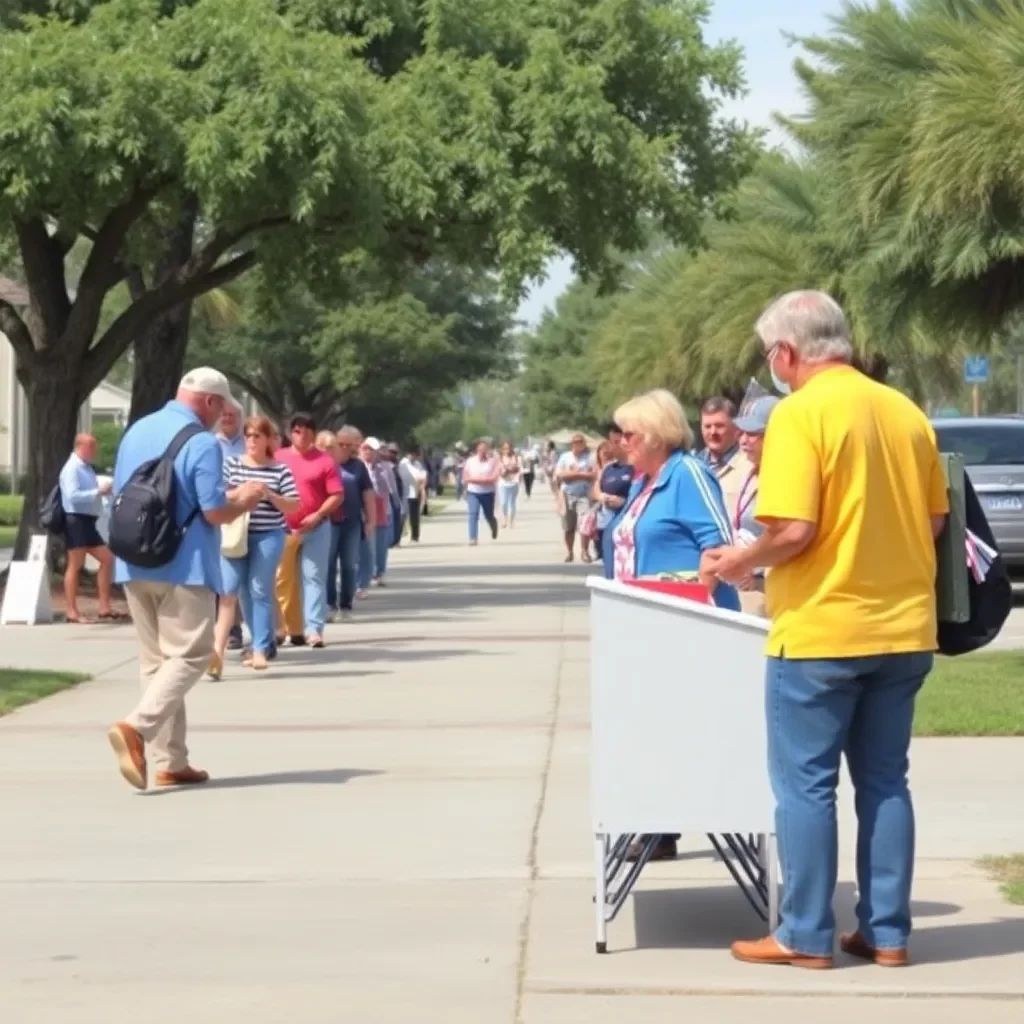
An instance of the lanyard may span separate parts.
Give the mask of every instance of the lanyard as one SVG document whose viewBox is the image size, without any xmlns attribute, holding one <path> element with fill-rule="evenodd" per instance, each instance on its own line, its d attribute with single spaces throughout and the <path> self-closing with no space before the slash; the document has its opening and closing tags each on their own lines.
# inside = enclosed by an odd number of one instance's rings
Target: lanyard
<svg viewBox="0 0 1024 1024">
<path fill-rule="evenodd" d="M 736 529 L 740 528 L 743 517 L 747 511 L 754 502 L 757 496 L 757 472 L 752 470 L 745 481 L 741 489 L 737 506 L 734 525 Z"/>
</svg>

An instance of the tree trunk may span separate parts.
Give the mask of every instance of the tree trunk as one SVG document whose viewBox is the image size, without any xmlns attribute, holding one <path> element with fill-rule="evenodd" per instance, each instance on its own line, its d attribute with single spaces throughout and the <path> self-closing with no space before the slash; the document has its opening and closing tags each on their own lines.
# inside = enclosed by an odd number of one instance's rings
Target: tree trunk
<svg viewBox="0 0 1024 1024">
<path fill-rule="evenodd" d="M 77 428 L 78 412 L 82 399 L 77 390 L 75 368 L 66 360 L 60 361 L 48 360 L 46 368 L 18 366 L 18 378 L 26 392 L 28 415 L 29 462 L 26 494 L 15 547 L 15 559 L 25 558 L 30 537 L 38 528 L 40 502 L 57 482 L 61 468 L 71 453 Z"/>
<path fill-rule="evenodd" d="M 130 423 L 156 410 L 174 396 L 183 373 L 191 316 L 191 302 L 184 302 L 156 317 L 134 341 L 134 366 Z M 178 222 L 166 233 L 164 249 L 153 266 L 152 284 L 155 288 L 182 269 L 193 254 L 194 235 L 199 203 L 193 195 L 186 199 Z M 132 292 L 137 292 L 142 285 L 137 279 L 131 283 Z"/>
<path fill-rule="evenodd" d="M 188 342 L 191 304 L 185 303 L 156 318 L 136 340 L 134 346 L 134 368 L 129 423 L 133 423 L 140 418 L 158 409 L 175 395 L 179 381 L 183 375 L 186 350 Z"/>
</svg>

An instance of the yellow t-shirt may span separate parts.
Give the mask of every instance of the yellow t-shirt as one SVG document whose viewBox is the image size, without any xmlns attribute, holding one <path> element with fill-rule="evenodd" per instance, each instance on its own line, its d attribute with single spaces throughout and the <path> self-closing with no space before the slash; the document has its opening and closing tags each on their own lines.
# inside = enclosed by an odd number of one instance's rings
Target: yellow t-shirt
<svg viewBox="0 0 1024 1024">
<path fill-rule="evenodd" d="M 772 569 L 766 576 L 767 609 L 771 620 L 767 654 L 794 658 L 835 658 L 935 650 L 937 628 L 935 594 L 936 555 L 929 517 L 948 512 L 947 489 L 933 431 L 925 415 L 905 396 L 848 366 L 824 370 L 775 408 L 765 437 L 756 514 L 760 520 L 801 520 L 818 524 L 814 540 L 799 556 Z"/>
</svg>

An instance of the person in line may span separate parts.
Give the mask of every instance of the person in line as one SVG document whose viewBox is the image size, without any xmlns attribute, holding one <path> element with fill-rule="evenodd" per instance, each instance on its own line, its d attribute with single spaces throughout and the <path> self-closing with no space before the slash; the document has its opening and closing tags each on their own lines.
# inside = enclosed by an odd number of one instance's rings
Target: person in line
<svg viewBox="0 0 1024 1024">
<path fill-rule="evenodd" d="M 492 539 L 498 539 L 498 523 L 495 513 L 495 495 L 501 471 L 500 459 L 491 451 L 489 440 L 481 439 L 477 444 L 474 455 L 467 460 L 462 471 L 466 490 L 469 544 L 474 547 L 478 542 L 479 518 L 482 513 L 491 530 Z"/>
<path fill-rule="evenodd" d="M 102 499 L 113 490 L 109 482 L 100 483 L 93 467 L 98 445 L 93 436 L 85 433 L 76 436 L 72 452 L 62 469 L 59 477 L 61 502 L 65 515 L 65 539 L 67 551 L 67 563 L 63 581 L 66 604 L 65 621 L 69 623 L 82 623 L 86 621 L 81 614 L 77 602 L 80 576 L 88 554 L 98 562 L 97 584 L 99 604 L 98 617 L 100 621 L 116 621 L 121 618 L 112 609 L 112 582 L 114 559 L 98 530 L 97 524 L 102 514 Z"/>
<path fill-rule="evenodd" d="M 246 448 L 242 430 L 242 405 L 232 397 L 225 405 L 224 411 L 218 423 L 218 428 L 215 435 L 221 448 L 224 460 L 234 457 L 239 457 L 245 454 Z M 243 634 L 240 608 L 236 608 L 236 618 L 231 627 L 228 644 L 230 649 L 237 650 L 243 646 Z M 219 597 L 218 599 L 218 617 L 219 615 Z"/>
<path fill-rule="evenodd" d="M 538 458 L 538 454 L 533 448 L 528 448 L 523 451 L 521 458 L 522 466 L 522 478 L 523 488 L 528 502 L 532 496 L 532 492 L 536 477 Z"/>
<path fill-rule="evenodd" d="M 704 569 L 725 580 L 742 580 L 757 567 L 766 567 L 767 608 L 771 623 L 767 644 L 766 697 L 769 773 L 775 799 L 783 883 L 780 925 L 774 934 L 753 942 L 734 942 L 732 955 L 745 962 L 828 969 L 833 963 L 835 924 L 833 900 L 838 868 L 836 792 L 843 755 L 853 782 L 858 823 L 856 931 L 841 937 L 840 946 L 848 954 L 889 967 L 908 963 L 915 824 L 907 775 L 915 698 L 930 671 L 937 642 L 935 539 L 944 527 L 948 511 L 947 489 L 933 431 L 924 413 L 906 396 L 867 377 L 852 366 L 853 350 L 847 320 L 835 300 L 820 291 L 798 291 L 780 297 L 762 314 L 755 329 L 778 392 L 788 394 L 773 411 L 760 465 L 756 514 L 765 532 L 748 548 L 731 546 L 705 556 Z"/>
<path fill-rule="evenodd" d="M 565 563 L 571 563 L 574 559 L 574 546 L 580 523 L 592 507 L 591 494 L 597 475 L 597 470 L 594 456 L 587 446 L 586 440 L 582 434 L 577 433 L 572 436 L 570 450 L 562 454 L 556 465 L 555 474 L 561 493 L 561 504 L 562 527 L 566 550 Z M 582 562 L 589 563 L 593 560 L 588 550 L 589 542 L 581 536 L 579 545 Z"/>
<path fill-rule="evenodd" d="M 704 402 L 701 411 L 701 431 L 704 447 L 697 456 L 714 472 L 720 483 L 726 507 L 731 521 L 735 518 L 739 492 L 750 471 L 750 463 L 739 447 L 739 433 L 735 424 L 735 405 L 725 397 L 713 397 Z"/>
<path fill-rule="evenodd" d="M 556 443 L 550 440 L 546 447 L 542 461 L 543 470 L 553 494 L 561 501 L 561 494 L 558 480 L 556 474 L 558 459 L 558 453 Z"/>
<path fill-rule="evenodd" d="M 285 517 L 289 530 L 279 565 L 276 588 L 286 631 L 292 646 L 324 647 L 323 632 L 326 620 L 327 574 L 331 543 L 331 515 L 343 501 L 342 487 L 335 460 L 315 447 L 316 425 L 314 418 L 306 413 L 296 413 L 290 420 L 291 445 L 278 451 L 276 458 L 291 471 L 299 496 L 299 508 Z"/>
<path fill-rule="evenodd" d="M 715 606 L 735 611 L 741 610 L 737 589 L 701 569 L 702 554 L 731 543 L 732 533 L 719 482 L 705 464 L 692 455 L 693 435 L 679 401 L 666 390 L 658 389 L 627 401 L 614 414 L 627 460 L 635 472 L 626 501 L 607 530 L 612 534 L 604 566 L 605 577 L 625 581 L 667 574 L 691 575 L 709 588 Z M 653 851 L 653 860 L 668 860 L 676 858 L 678 835 L 662 835 Z M 632 860 L 640 854 L 637 844 L 627 853 Z"/>
<path fill-rule="evenodd" d="M 514 527 L 517 509 L 517 502 L 522 474 L 522 464 L 511 443 L 507 441 L 502 444 L 500 451 L 500 474 L 498 486 L 498 494 L 502 517 L 502 525 L 505 529 Z"/>
<path fill-rule="evenodd" d="M 762 458 L 765 434 L 772 414 L 781 399 L 770 395 L 762 395 L 741 411 L 735 422 L 740 434 L 740 448 L 750 463 L 751 469 L 739 492 L 736 510 L 733 518 L 734 536 L 738 546 L 750 546 L 764 531 L 764 527 L 756 516 L 759 472 Z M 744 612 L 762 617 L 766 615 L 765 595 L 765 569 L 757 567 L 739 583 L 741 605 Z"/>
<path fill-rule="evenodd" d="M 456 493 L 456 502 L 462 501 L 466 493 L 465 488 L 464 471 L 467 458 L 465 451 L 460 445 L 456 450 L 454 457 L 454 482 Z"/>
<path fill-rule="evenodd" d="M 148 787 L 147 749 L 156 769 L 155 784 L 160 787 L 206 783 L 210 775 L 189 765 L 185 697 L 207 668 L 213 651 L 215 594 L 220 591 L 220 528 L 259 504 L 263 488 L 256 481 L 242 486 L 232 500 L 227 497 L 223 479 L 222 452 L 211 431 L 231 397 L 227 379 L 213 368 L 201 367 L 184 375 L 174 400 L 130 426 L 120 444 L 114 474 L 115 495 L 142 464 L 161 457 L 177 434 L 191 423 L 206 428 L 188 439 L 174 461 L 176 520 L 182 525 L 195 513 L 171 562 L 156 568 L 144 568 L 116 560 L 116 579 L 124 588 L 140 649 L 141 699 L 133 712 L 112 726 L 107 734 L 123 778 L 139 790 Z"/>
<path fill-rule="evenodd" d="M 383 457 L 382 461 L 387 475 L 389 490 L 389 499 L 392 510 L 392 531 L 389 547 L 400 546 L 408 516 L 408 505 L 398 472 L 401 454 L 400 446 L 394 442 L 382 444 L 381 453 Z"/>
<path fill-rule="evenodd" d="M 621 432 L 616 424 L 610 424 L 605 431 L 606 440 L 601 447 L 606 451 L 606 458 L 602 466 L 599 453 L 600 474 L 595 483 L 594 500 L 598 506 L 597 519 L 597 535 L 595 546 L 602 563 L 607 566 L 611 563 L 612 556 L 611 545 L 612 535 L 607 529 L 626 502 L 634 476 L 634 468 L 626 461 Z"/>
<path fill-rule="evenodd" d="M 358 581 L 359 585 L 357 596 L 365 598 L 371 585 L 386 586 L 386 576 L 388 557 L 394 530 L 394 510 L 391 498 L 392 492 L 387 465 L 381 455 L 382 444 L 376 437 L 368 437 L 362 443 L 360 453 L 370 477 L 374 493 L 374 519 L 376 527 L 372 537 L 367 537 L 362 546 Z"/>
<path fill-rule="evenodd" d="M 357 580 L 359 575 L 361 550 L 364 543 L 372 550 L 376 525 L 376 503 L 373 485 L 367 465 L 358 455 L 364 437 L 355 426 L 345 426 L 336 434 L 338 466 L 344 489 L 343 514 L 336 540 L 335 554 L 328 577 L 328 604 L 345 620 L 351 619 L 353 611 L 353 600 L 357 593 Z"/>
<path fill-rule="evenodd" d="M 400 461 L 398 469 L 400 482 L 404 492 L 408 514 L 411 542 L 419 543 L 421 531 L 421 510 L 426 505 L 428 485 L 428 471 L 423 463 L 420 449 L 414 446 Z"/>
<path fill-rule="evenodd" d="M 271 447 L 272 427 L 267 417 L 251 417 L 244 425 L 246 454 L 240 457 L 231 456 L 223 465 L 228 499 L 238 498 L 242 486 L 254 481 L 262 485 L 261 500 L 248 516 L 246 553 L 238 557 L 221 557 L 223 589 L 215 632 L 214 654 L 207 674 L 218 680 L 223 672 L 225 650 L 238 603 L 252 636 L 252 651 L 242 662 L 255 670 L 265 670 L 275 646 L 274 584 L 285 541 L 285 518 L 299 509 L 299 493 L 290 469 L 275 460 Z"/>
</svg>

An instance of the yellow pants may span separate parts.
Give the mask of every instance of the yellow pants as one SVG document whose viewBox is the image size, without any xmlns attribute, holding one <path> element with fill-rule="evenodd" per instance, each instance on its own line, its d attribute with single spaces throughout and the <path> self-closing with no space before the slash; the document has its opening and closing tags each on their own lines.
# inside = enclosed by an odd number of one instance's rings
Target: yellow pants
<svg viewBox="0 0 1024 1024">
<path fill-rule="evenodd" d="M 281 624 L 288 636 L 304 636 L 304 616 L 299 569 L 299 557 L 302 539 L 300 535 L 287 533 L 283 551 L 276 575 L 276 595 Z"/>
</svg>

